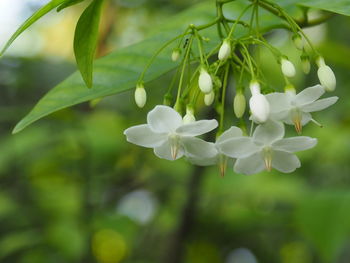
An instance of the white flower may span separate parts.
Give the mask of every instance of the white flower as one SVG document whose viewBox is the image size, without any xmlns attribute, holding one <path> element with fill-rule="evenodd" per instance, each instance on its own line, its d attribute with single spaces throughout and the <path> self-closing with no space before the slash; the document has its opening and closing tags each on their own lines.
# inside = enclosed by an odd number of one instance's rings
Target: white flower
<svg viewBox="0 0 350 263">
<path fill-rule="evenodd" d="M 254 81 L 252 81 L 250 85 L 250 89 L 252 94 L 252 96 L 249 101 L 249 104 L 251 112 L 251 119 L 256 122 L 261 123 L 265 122 L 269 117 L 270 111 L 270 107 L 269 103 L 264 95 L 260 93 L 260 86 L 258 82 Z"/>
<path fill-rule="evenodd" d="M 242 92 L 243 91 L 238 91 L 234 98 L 234 102 L 233 104 L 234 108 L 234 112 L 237 118 L 241 118 L 244 114 L 246 107 L 246 101 L 245 97 Z"/>
<path fill-rule="evenodd" d="M 205 94 L 204 98 L 204 102 L 206 106 L 210 106 L 214 101 L 215 97 L 215 94 L 213 90 L 210 93 L 206 94 Z"/>
<path fill-rule="evenodd" d="M 231 128 L 227 130 L 223 133 L 217 138 L 215 143 L 207 143 L 210 145 L 207 145 L 213 149 L 211 150 L 216 152 L 216 154 L 210 158 L 205 158 L 191 157 L 187 158 L 191 163 L 196 165 L 203 166 L 209 166 L 217 164 L 219 167 L 220 172 L 221 176 L 225 176 L 228 158 L 221 150 L 219 146 L 219 145 L 223 143 L 227 140 L 234 138 L 242 137 L 243 135 L 242 131 L 239 127 L 232 126 Z"/>
<path fill-rule="evenodd" d="M 143 147 L 154 148 L 154 152 L 158 157 L 169 160 L 174 160 L 180 158 L 184 155 L 189 157 L 206 158 L 210 158 L 216 154 L 209 143 L 195 137 L 203 134 L 215 129 L 218 125 L 217 120 L 202 120 L 184 124 L 180 114 L 170 107 L 161 105 L 157 105 L 154 109 L 149 112 L 147 116 L 147 124 L 139 125 L 128 128 L 124 132 L 127 138 L 127 141 Z"/>
<path fill-rule="evenodd" d="M 146 91 L 145 90 L 143 84 L 137 84 L 134 95 L 135 101 L 137 105 L 139 108 L 143 108 L 146 103 L 147 97 Z"/>
<path fill-rule="evenodd" d="M 207 71 L 206 69 L 202 68 L 200 72 L 198 83 L 200 89 L 203 93 L 207 94 L 211 92 L 213 88 L 213 84 L 212 79 L 210 75 Z"/>
<path fill-rule="evenodd" d="M 291 78 L 289 77 L 294 77 L 296 73 L 296 72 L 295 68 L 292 62 L 284 58 L 282 58 L 281 63 L 281 68 L 282 72 L 285 76 Z"/>
<path fill-rule="evenodd" d="M 268 100 L 271 107 L 271 119 L 282 121 L 287 124 L 292 125 L 294 124 L 296 130 L 299 134 L 302 130 L 302 126 L 308 123 L 312 119 L 311 112 L 319 111 L 324 109 L 334 104 L 338 99 L 336 96 L 328 98 L 322 99 L 318 99 L 323 95 L 325 91 L 323 87 L 318 85 L 311 87 L 307 88 L 297 94 L 291 90 L 289 90 L 285 93 L 271 93 L 266 95 L 267 100 Z"/>
<path fill-rule="evenodd" d="M 232 158 L 237 158 L 234 166 L 234 170 L 236 173 L 247 174 L 257 174 L 265 169 L 269 171 L 273 168 L 284 173 L 289 173 L 300 167 L 300 162 L 297 156 L 292 153 L 309 149 L 315 146 L 318 140 L 312 138 L 303 136 L 287 138 L 283 139 L 284 135 L 284 127 L 282 123 L 271 121 L 269 121 L 256 128 L 252 137 L 241 137 L 229 139 L 218 145 L 222 152 Z"/>
<path fill-rule="evenodd" d="M 334 73 L 330 67 L 326 65 L 324 59 L 321 57 L 319 57 L 317 61 L 317 63 L 319 67 L 317 72 L 319 80 L 320 80 L 320 84 L 324 87 L 326 91 L 334 91 L 336 87 L 336 78 L 334 74 Z"/>
<path fill-rule="evenodd" d="M 222 44 L 219 50 L 218 57 L 219 60 L 225 60 L 229 57 L 231 52 L 231 48 L 230 41 L 227 39 L 225 39 Z"/>
</svg>

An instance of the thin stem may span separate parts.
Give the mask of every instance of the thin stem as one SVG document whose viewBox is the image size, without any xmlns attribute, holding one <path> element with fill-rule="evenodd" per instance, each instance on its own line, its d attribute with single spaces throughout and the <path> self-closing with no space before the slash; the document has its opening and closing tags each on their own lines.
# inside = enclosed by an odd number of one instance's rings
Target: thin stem
<svg viewBox="0 0 350 263">
<path fill-rule="evenodd" d="M 227 63 L 226 66 L 223 83 L 221 99 L 221 108 L 220 117 L 219 132 L 218 130 L 219 135 L 223 132 L 224 124 L 224 116 L 225 108 L 226 92 L 228 84 L 228 79 L 230 67 L 230 64 Z"/>
<path fill-rule="evenodd" d="M 183 81 L 185 69 L 186 67 L 186 63 L 188 59 L 190 52 L 193 40 L 193 34 L 190 38 L 188 46 L 186 50 L 186 52 L 185 56 L 183 60 L 183 63 L 180 77 L 179 82 L 178 91 L 175 105 L 178 105 L 180 97 Z"/>
<path fill-rule="evenodd" d="M 244 10 L 243 8 L 243 10 L 236 20 L 236 21 L 231 28 L 231 29 L 228 35 L 228 38 L 231 38 L 232 34 L 233 34 L 238 23 L 245 13 L 245 12 L 249 10 L 249 8 L 253 6 L 253 4 L 248 5 Z"/>
</svg>

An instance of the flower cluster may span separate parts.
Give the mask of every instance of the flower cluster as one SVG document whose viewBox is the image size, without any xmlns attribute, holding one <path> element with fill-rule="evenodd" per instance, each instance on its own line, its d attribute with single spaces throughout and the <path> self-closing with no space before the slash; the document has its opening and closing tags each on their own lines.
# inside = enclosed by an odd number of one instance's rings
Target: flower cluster
<svg viewBox="0 0 350 263">
<path fill-rule="evenodd" d="M 292 18 L 278 5 L 262 0 L 268 12 L 276 11 L 281 15 L 283 20 L 288 22 L 294 44 L 301 53 L 300 57 L 302 68 L 306 75 L 310 72 L 312 57 L 318 67 L 317 73 L 320 84 L 302 90 L 298 93 L 290 81 L 296 74 L 296 68 L 288 58 L 266 40 L 260 31 L 257 10 L 261 7 L 258 0 L 247 6 L 235 20 L 226 19 L 223 15 L 212 23 L 200 26 L 190 25 L 182 35 L 175 37 L 173 41 L 180 39 L 179 44 L 172 50 L 171 59 L 175 63 L 181 59 L 177 72 L 164 97 L 163 105 L 158 105 L 147 114 L 147 124 L 130 127 L 124 133 L 128 141 L 137 145 L 153 149 L 158 157 L 169 160 L 176 160 L 184 156 L 192 164 L 204 166 L 217 165 L 224 176 L 228 161 L 233 162 L 234 172 L 244 174 L 254 174 L 264 170 L 271 171 L 272 168 L 284 173 L 289 173 L 301 166 L 300 161 L 294 153 L 312 148 L 317 144 L 317 139 L 301 135 L 303 127 L 310 122 L 320 125 L 312 116 L 313 112 L 320 111 L 334 104 L 339 97 L 320 98 L 327 91 L 335 91 L 336 79 L 332 70 L 325 62 L 324 58 L 316 51 L 311 42 Z M 254 50 L 262 47 L 271 51 L 280 67 L 281 74 L 284 78 L 285 84 L 283 92 L 276 91 L 264 81 L 265 79 L 254 56 Z M 205 50 L 204 43 L 210 41 L 201 35 L 199 31 L 215 25 L 226 28 L 227 35 L 222 37 L 221 41 L 213 50 Z M 150 64 L 149 63 L 136 86 L 135 95 L 136 104 L 141 108 L 146 104 L 147 96 L 143 81 L 144 74 Z M 208 120 L 196 120 L 195 114 L 203 105 L 198 98 L 202 98 L 204 105 L 212 107 L 219 118 Z M 197 137 L 217 129 L 215 143 Z M 285 138 L 285 128 L 289 125 L 293 125 L 297 136 Z M 233 114 L 227 114 L 228 94 L 233 94 Z M 237 26 L 246 27 L 246 35 L 235 37 L 234 33 Z M 252 12 L 249 24 L 239 19 L 251 8 Z M 224 129 L 228 119 L 236 119 L 237 125 Z M 309 52 L 304 46 L 304 39 L 310 46 Z M 234 88 L 235 92 L 229 93 L 227 88 Z M 246 124 L 251 123 L 248 135 Z M 177 82 L 177 92 L 172 91 Z M 221 9 L 223 4 L 216 7 Z M 176 94 L 175 102 L 172 98 Z M 245 97 L 249 97 L 248 104 Z M 249 106 L 249 112 L 245 109 Z"/>
</svg>

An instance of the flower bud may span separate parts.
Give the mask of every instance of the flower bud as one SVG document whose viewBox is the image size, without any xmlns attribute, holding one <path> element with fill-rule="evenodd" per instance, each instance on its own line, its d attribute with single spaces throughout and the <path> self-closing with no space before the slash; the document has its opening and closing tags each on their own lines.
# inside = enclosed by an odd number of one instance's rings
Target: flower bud
<svg viewBox="0 0 350 263">
<path fill-rule="evenodd" d="M 136 89 L 134 94 L 135 100 L 136 103 L 139 108 L 143 108 L 146 103 L 147 97 L 146 91 L 145 90 L 143 84 L 137 84 Z"/>
<path fill-rule="evenodd" d="M 163 104 L 167 106 L 171 106 L 173 102 L 173 97 L 171 93 L 167 93 L 166 95 L 165 93 L 163 100 Z"/>
<path fill-rule="evenodd" d="M 327 91 L 334 91 L 336 86 L 336 78 L 331 68 L 325 64 L 324 60 L 321 56 L 319 59 L 318 57 L 317 63 L 319 67 L 317 73 L 321 84 L 325 89 Z"/>
<path fill-rule="evenodd" d="M 173 50 L 172 53 L 171 58 L 173 62 L 174 60 L 174 62 L 178 60 L 181 54 L 181 50 L 178 48 L 177 48 Z"/>
<path fill-rule="evenodd" d="M 249 104 L 252 116 L 252 119 L 257 122 L 262 123 L 266 121 L 269 117 L 270 111 L 270 106 L 265 96 L 261 94 L 254 94 L 250 99 Z"/>
<path fill-rule="evenodd" d="M 284 89 L 285 91 L 285 93 L 290 93 L 288 94 L 296 95 L 296 90 L 294 86 L 295 85 L 289 84 L 287 84 Z"/>
<path fill-rule="evenodd" d="M 206 106 L 210 106 L 214 101 L 215 97 L 215 95 L 214 91 L 209 92 L 211 93 L 205 94 L 204 98 L 204 102 Z"/>
<path fill-rule="evenodd" d="M 195 122 L 196 120 L 194 116 L 193 108 L 189 106 L 187 106 L 186 109 L 186 113 L 184 117 L 183 118 L 183 123 L 185 124 Z"/>
<path fill-rule="evenodd" d="M 237 118 L 241 118 L 244 114 L 246 107 L 246 101 L 245 97 L 242 92 L 243 91 L 238 91 L 234 99 L 234 105 L 233 103 L 234 108 L 234 112 Z"/>
<path fill-rule="evenodd" d="M 308 56 L 306 55 L 302 55 L 301 57 L 302 69 L 305 74 L 309 74 L 311 67 L 310 61 Z"/>
<path fill-rule="evenodd" d="M 212 78 L 211 77 L 207 71 L 206 69 L 202 68 L 199 77 L 198 84 L 200 89 L 203 93 L 207 94 L 211 92 L 213 88 Z"/>
<path fill-rule="evenodd" d="M 260 83 L 259 85 L 258 81 L 254 80 L 253 79 L 250 83 L 250 90 L 252 95 L 259 94 L 261 93 Z"/>
<path fill-rule="evenodd" d="M 302 50 L 303 50 L 304 46 L 302 38 L 299 34 L 294 34 L 296 35 L 293 35 L 292 39 L 297 49 Z"/>
<path fill-rule="evenodd" d="M 225 60 L 229 57 L 231 52 L 231 48 L 230 41 L 227 39 L 225 39 L 222 44 L 219 50 L 218 57 L 219 60 Z"/>
<path fill-rule="evenodd" d="M 294 77 L 296 73 L 295 67 L 294 67 L 293 63 L 288 60 L 284 58 L 282 58 L 281 63 L 281 68 L 282 72 L 285 76 L 291 78 L 289 77 Z"/>
</svg>

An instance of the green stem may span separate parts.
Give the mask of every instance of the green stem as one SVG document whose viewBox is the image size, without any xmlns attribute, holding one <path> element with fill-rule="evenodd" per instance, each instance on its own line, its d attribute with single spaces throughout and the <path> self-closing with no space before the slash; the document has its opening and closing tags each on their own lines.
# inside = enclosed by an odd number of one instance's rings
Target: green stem
<svg viewBox="0 0 350 263">
<path fill-rule="evenodd" d="M 183 81 L 185 69 L 186 67 L 186 63 L 188 59 L 190 52 L 193 40 L 193 34 L 190 38 L 188 46 L 186 50 L 186 52 L 185 56 L 183 60 L 183 63 L 180 77 L 179 82 L 178 91 L 175 105 L 178 105 L 180 97 Z"/>
<path fill-rule="evenodd" d="M 230 66 L 229 62 L 226 66 L 224 77 L 223 85 L 222 89 L 221 104 L 220 120 L 218 135 L 221 135 L 223 131 L 224 125 L 224 116 L 225 108 L 226 92 L 228 84 L 228 78 Z"/>
</svg>

